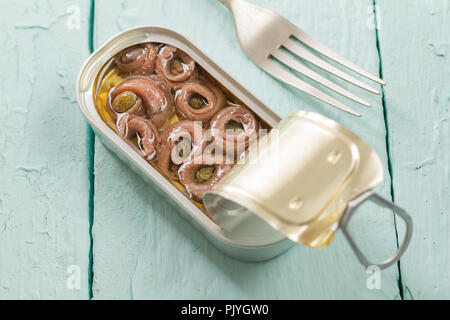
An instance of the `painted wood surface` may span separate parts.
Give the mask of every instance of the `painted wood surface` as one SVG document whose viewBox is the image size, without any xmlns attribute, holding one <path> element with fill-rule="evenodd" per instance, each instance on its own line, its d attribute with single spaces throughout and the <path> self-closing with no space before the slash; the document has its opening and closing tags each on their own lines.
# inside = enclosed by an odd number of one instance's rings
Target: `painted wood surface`
<svg viewBox="0 0 450 320">
<path fill-rule="evenodd" d="M 100 143 L 95 141 L 95 192 L 93 237 L 94 275 L 93 294 L 96 299 L 115 298 L 353 298 L 399 299 L 398 272 L 395 266 L 382 272 L 381 290 L 369 290 L 366 285 L 367 275 L 364 269 L 357 261 L 340 232 L 330 247 L 320 250 L 308 248 L 298 245 L 276 259 L 262 263 L 245 263 L 226 257 L 209 244 L 207 240 L 178 215 L 173 209 Z M 381 98 L 353 89 L 373 103 L 372 109 L 351 105 L 365 115 L 361 120 L 336 110 L 276 81 L 256 67 L 241 51 L 235 38 L 231 16 L 221 4 L 214 0 L 173 1 L 135 1 L 120 2 L 95 1 L 95 46 L 100 45 L 120 30 L 143 24 L 166 26 L 184 34 L 228 72 L 269 106 L 283 116 L 293 110 L 312 110 L 337 120 L 364 138 L 379 154 L 386 168 L 385 182 L 377 190 L 387 198 L 390 194 L 390 181 L 387 169 L 386 136 Z M 371 28 L 372 1 L 261 1 L 254 2 L 275 10 L 371 72 L 378 75 L 379 65 L 375 30 Z M 376 229 L 384 243 L 374 246 L 370 238 L 362 239 L 365 249 L 393 249 L 396 245 L 394 224 L 391 214 L 379 215 L 377 209 L 366 207 L 366 211 L 373 214 L 372 218 L 355 222 L 355 234 L 360 237 Z"/>
<path fill-rule="evenodd" d="M 401 293 L 405 299 L 449 298 L 449 225 L 450 189 L 448 108 L 450 103 L 449 30 L 450 5 L 447 0 L 388 1 L 384 0 L 337 1 L 325 0 L 251 0 L 256 3 L 277 11 L 348 58 L 375 74 L 381 70 L 388 84 L 384 92 L 384 99 L 347 87 L 373 103 L 372 110 L 348 103 L 365 116 L 361 120 L 336 110 L 274 80 L 249 61 L 241 51 L 234 35 L 231 15 L 216 0 L 138 0 L 113 2 L 104 0 L 18 1 L 2 1 L 0 15 L 0 58 L 8 63 L 3 64 L 0 82 L 0 195 L 0 299 L 23 298 L 52 298 L 85 299 L 92 297 L 97 299 L 116 298 L 355 298 L 399 299 Z M 339 232 L 329 248 L 317 250 L 298 245 L 274 260 L 261 263 L 243 263 L 224 256 L 164 202 L 126 166 L 96 140 L 94 154 L 90 153 L 92 141 L 86 124 L 76 106 L 74 87 L 77 74 L 88 52 L 89 30 L 93 31 L 95 46 L 100 45 L 119 30 L 142 24 L 167 26 L 187 36 L 229 73 L 283 117 L 291 110 L 313 110 L 335 119 L 365 139 L 379 154 L 385 167 L 385 181 L 376 191 L 407 209 L 414 216 L 415 228 L 412 243 L 400 264 L 401 280 L 397 265 L 383 271 L 381 290 L 369 290 L 366 285 L 368 276 Z M 395 227 L 391 214 L 366 205 L 351 226 L 365 249 L 377 256 L 396 247 L 396 233 L 403 234 L 398 220 Z M 93 251 L 89 251 L 89 201 L 94 195 L 89 189 L 93 164 L 95 168 L 95 193 L 93 208 Z M 68 290 L 66 269 L 71 265 L 79 266 L 81 274 L 80 290 Z M 379 30 L 374 30 L 373 3 L 377 5 Z M 89 22 L 89 8 L 95 2 L 95 19 Z M 374 232 L 385 241 L 374 246 Z M 91 271 L 94 276 L 92 288 L 88 278 Z M 76 22 L 78 9 L 80 20 L 79 29 Z"/>
<path fill-rule="evenodd" d="M 393 1 L 383 0 L 378 1 L 382 24 L 379 33 L 384 78 L 389 84 L 385 90 L 385 96 L 389 134 L 390 157 L 392 164 L 394 195 L 396 202 L 404 206 L 413 216 L 415 225 L 414 236 L 408 252 L 401 261 L 402 276 L 408 295 L 416 299 L 450 298 L 450 173 L 450 142 L 449 119 L 450 95 L 450 1 Z"/>
<path fill-rule="evenodd" d="M 0 85 L 0 298 L 47 299 L 53 298 L 84 299 L 89 298 L 89 227 L 88 204 L 89 196 L 87 134 L 87 125 L 77 107 L 74 90 L 78 71 L 88 54 L 88 19 L 90 2 L 82 0 L 74 5 L 73 1 L 22 1 L 2 1 L 0 13 L 0 58 L 2 62 Z M 66 284 L 68 277 L 67 271 L 70 265 L 76 266 L 68 271 L 75 272 L 80 271 L 80 287 L 73 281 L 68 289 Z"/>
</svg>

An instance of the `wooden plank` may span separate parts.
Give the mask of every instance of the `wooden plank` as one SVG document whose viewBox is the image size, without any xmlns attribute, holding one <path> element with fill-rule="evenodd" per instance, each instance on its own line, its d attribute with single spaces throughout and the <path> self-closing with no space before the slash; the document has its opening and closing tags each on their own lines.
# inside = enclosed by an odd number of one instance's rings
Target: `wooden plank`
<svg viewBox="0 0 450 320">
<path fill-rule="evenodd" d="M 450 139 L 449 122 L 450 88 L 449 84 L 450 72 L 450 5 L 448 1 L 441 0 L 431 1 L 397 1 L 377 0 L 382 23 L 379 32 L 381 46 L 383 73 L 389 84 L 385 92 L 395 199 L 397 203 L 405 206 L 414 218 L 414 234 L 410 248 L 401 261 L 403 281 L 406 285 L 405 291 L 408 298 L 425 299 L 448 299 L 450 295 L 450 239 L 449 235 L 450 217 Z"/>
<path fill-rule="evenodd" d="M 243 263 L 227 257 L 218 251 L 143 182 L 101 144 L 96 141 L 95 158 L 95 203 L 93 235 L 94 239 L 94 298 L 112 298 L 355 298 L 394 299 L 399 297 L 397 282 L 398 275 L 396 266 L 381 272 L 381 289 L 369 290 L 366 285 L 368 275 L 358 261 L 340 232 L 328 248 L 319 250 L 298 245 L 276 259 L 262 263 Z M 381 98 L 350 88 L 373 103 L 374 107 L 370 109 L 350 104 L 364 115 L 362 120 L 336 110 L 274 80 L 249 61 L 240 49 L 234 34 L 231 15 L 216 1 L 189 1 L 161 0 L 155 1 L 135 0 L 122 3 L 100 0 L 96 4 L 95 27 L 96 47 L 121 29 L 144 24 L 165 26 L 184 34 L 228 72 L 280 114 L 285 115 L 292 110 L 314 110 L 338 121 L 361 136 L 377 151 L 386 166 L 387 162 L 384 123 Z M 261 1 L 254 2 L 275 10 L 356 63 L 376 74 L 379 70 L 375 31 L 370 28 L 372 1 L 305 1 Z M 375 228 L 384 243 L 374 243 L 366 239 L 363 243 L 365 248 L 369 247 L 393 249 L 396 245 L 392 215 L 378 215 L 378 209 L 366 207 L 364 213 L 373 214 L 372 218 L 356 222 L 356 234 L 359 238 Z M 389 198 L 390 180 L 386 170 L 385 181 L 377 190 Z"/>
<path fill-rule="evenodd" d="M 90 2 L 86 0 L 78 1 L 75 6 L 72 1 L 20 1 L 3 1 L 0 13 L 0 58 L 3 62 L 0 77 L 0 166 L 0 244 L 0 299 L 33 299 L 42 298 L 83 299 L 89 297 L 88 273 L 89 269 L 89 248 L 90 244 L 88 210 L 89 189 L 86 140 L 87 136 L 87 125 L 78 109 L 75 96 L 76 77 L 83 60 L 88 54 L 88 21 Z M 80 286 L 77 290 L 76 278 L 79 270 Z M 69 279 L 68 268 L 74 277 Z M 67 286 L 67 279 L 75 281 Z"/>
</svg>

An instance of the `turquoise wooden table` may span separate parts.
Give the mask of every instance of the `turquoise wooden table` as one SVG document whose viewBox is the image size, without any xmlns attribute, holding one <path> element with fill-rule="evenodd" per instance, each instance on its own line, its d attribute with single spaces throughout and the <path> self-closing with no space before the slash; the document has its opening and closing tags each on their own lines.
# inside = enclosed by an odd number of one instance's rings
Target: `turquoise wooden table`
<svg viewBox="0 0 450 320">
<path fill-rule="evenodd" d="M 359 119 L 334 109 L 271 78 L 247 59 L 238 46 L 229 12 L 215 0 L 137 0 L 123 1 L 89 0 L 17 1 L 7 0 L 0 3 L 0 57 L 2 61 L 0 91 L 0 299 L 45 299 L 49 298 L 78 299 L 214 298 L 359 299 L 417 299 L 450 298 L 450 142 L 449 121 L 450 87 L 450 3 L 446 0 L 314 0 L 252 0 L 258 4 L 275 10 L 338 52 L 387 81 L 382 97 L 351 89 L 374 104 L 371 109 L 349 104 L 364 115 Z M 311 110 L 336 120 L 362 137 L 378 152 L 385 169 L 384 183 L 375 190 L 408 210 L 414 219 L 415 229 L 410 247 L 399 263 L 381 272 L 379 286 L 358 262 L 341 233 L 337 234 L 331 245 L 324 249 L 312 249 L 298 245 L 273 260 L 261 263 L 243 263 L 224 256 L 95 138 L 78 109 L 75 97 L 76 75 L 90 52 L 120 30 L 143 24 L 165 26 L 184 34 L 229 73 L 282 116 L 293 110 Z M 402 232 L 401 225 L 387 212 L 368 206 L 362 208 L 363 217 L 354 221 L 353 230 L 365 249 L 377 256 L 396 247 Z M 382 241 L 363 237 L 373 230 Z"/>
</svg>

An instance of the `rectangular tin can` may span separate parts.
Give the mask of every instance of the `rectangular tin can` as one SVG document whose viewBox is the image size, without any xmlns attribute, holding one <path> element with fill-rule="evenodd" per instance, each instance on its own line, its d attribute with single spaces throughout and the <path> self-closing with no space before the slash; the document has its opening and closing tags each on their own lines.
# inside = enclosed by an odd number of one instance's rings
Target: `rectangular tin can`
<svg viewBox="0 0 450 320">
<path fill-rule="evenodd" d="M 144 42 L 156 42 L 168 44 L 181 49 L 189 55 L 211 75 L 251 109 L 263 120 L 273 127 L 282 119 L 226 73 L 187 39 L 175 32 L 165 28 L 149 26 L 144 26 L 131 29 L 118 34 L 112 38 L 99 48 L 87 59 L 80 72 L 77 83 L 77 97 L 80 110 L 93 129 L 96 135 L 102 143 L 114 152 L 163 197 L 176 208 L 182 216 L 190 222 L 202 233 L 219 249 L 229 256 L 245 261 L 262 261 L 275 257 L 291 247 L 294 243 L 279 232 L 271 228 L 261 220 L 255 227 L 256 236 L 240 231 L 226 231 L 209 218 L 162 175 L 142 158 L 109 127 L 105 124 L 97 112 L 95 104 L 94 89 L 95 81 L 102 67 L 116 54 L 127 47 Z"/>
<path fill-rule="evenodd" d="M 383 173 L 381 162 L 373 149 L 357 136 L 334 121 L 317 114 L 300 111 L 292 113 L 283 120 L 225 72 L 188 40 L 179 34 L 166 28 L 144 26 L 125 31 L 113 37 L 89 57 L 80 72 L 77 84 L 77 98 L 80 109 L 100 140 L 115 153 L 170 203 L 218 248 L 228 255 L 244 261 L 260 261 L 272 258 L 282 253 L 296 242 L 315 248 L 327 246 L 337 230 L 341 229 L 359 260 L 364 266 L 376 265 L 383 269 L 396 262 L 407 248 L 412 234 L 412 219 L 403 209 L 373 193 L 371 189 L 382 181 Z M 252 147 L 248 154 L 258 161 L 253 162 L 248 159 L 237 166 L 209 192 L 203 198 L 203 202 L 212 219 L 203 212 L 111 129 L 101 118 L 96 109 L 94 93 L 96 80 L 102 67 L 116 54 L 127 47 L 146 42 L 152 42 L 168 44 L 180 49 L 186 53 L 222 85 L 232 93 L 273 129 L 256 144 L 257 148 Z M 406 222 L 406 237 L 396 253 L 380 263 L 373 263 L 366 258 L 351 237 L 346 227 L 353 211 L 365 200 L 370 200 L 381 206 L 387 207 Z"/>
</svg>

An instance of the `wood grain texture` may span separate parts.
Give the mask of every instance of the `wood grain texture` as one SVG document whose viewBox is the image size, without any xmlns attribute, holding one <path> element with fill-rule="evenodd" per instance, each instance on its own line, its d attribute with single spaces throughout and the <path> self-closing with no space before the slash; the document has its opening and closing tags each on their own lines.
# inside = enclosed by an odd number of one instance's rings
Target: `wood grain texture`
<svg viewBox="0 0 450 320">
<path fill-rule="evenodd" d="M 88 54 L 87 38 L 88 30 L 89 1 L 78 1 L 74 8 L 73 1 L 20 1 L 2 1 L 0 13 L 0 59 L 2 63 L 0 79 L 0 195 L 0 299 L 35 299 L 39 298 L 88 299 L 89 241 L 88 198 L 89 192 L 86 139 L 87 135 L 87 126 L 78 109 L 75 98 L 76 77 L 83 60 Z M 66 271 L 70 265 L 77 265 L 81 272 L 81 286 L 79 290 L 69 290 L 66 285 L 67 276 Z M 81 20 L 79 28 L 69 29 L 67 23 L 71 26 L 76 26 L 78 16 Z M 78 12 L 77 17 L 71 15 Z"/>
<path fill-rule="evenodd" d="M 411 245 L 401 262 L 403 279 L 409 298 L 422 299 L 448 299 L 450 295 L 450 238 L 449 234 L 450 216 L 450 142 L 449 119 L 450 95 L 450 2 L 446 0 L 424 1 L 397 1 L 377 0 L 381 18 L 381 28 L 379 32 L 384 77 L 390 85 L 385 89 L 390 151 L 392 166 L 395 201 L 405 206 L 414 218 L 415 229 Z"/>
<path fill-rule="evenodd" d="M 397 284 L 398 274 L 396 265 L 382 272 L 381 290 L 369 290 L 366 286 L 367 275 L 340 232 L 328 248 L 319 250 L 298 245 L 276 259 L 262 263 L 244 263 L 224 256 L 178 214 L 115 156 L 96 140 L 95 147 L 95 195 L 93 237 L 94 271 L 93 298 L 211 298 L 285 298 L 289 299 L 310 298 L 358 298 L 391 299 L 400 298 Z M 245 57 L 236 40 L 231 16 L 221 4 L 212 0 L 177 1 L 173 0 L 141 0 L 114 2 L 98 0 L 96 4 L 95 25 L 95 45 L 100 45 L 120 30 L 142 24 L 166 26 L 185 35 L 228 72 L 269 106 L 283 116 L 292 110 L 313 110 L 338 121 L 362 137 L 378 152 L 386 169 L 385 182 L 376 190 L 388 198 L 390 194 L 390 181 L 387 169 L 386 136 L 381 98 L 353 88 L 359 95 L 373 103 L 374 107 L 370 109 L 348 103 L 364 115 L 364 119 L 358 119 L 319 102 L 271 78 Z M 375 31 L 370 28 L 372 1 L 331 0 L 309 1 L 287 0 L 283 1 L 255 0 L 254 2 L 277 11 L 337 51 L 377 75 L 379 67 Z M 358 237 L 368 234 L 370 230 L 378 230 L 383 243 L 375 243 L 370 239 L 361 240 L 364 248 L 379 249 L 383 246 L 392 249 L 396 246 L 394 223 L 391 215 L 378 215 L 377 209 L 367 207 L 365 212 L 372 214 L 371 218 L 356 223 L 355 232 Z"/>
</svg>

